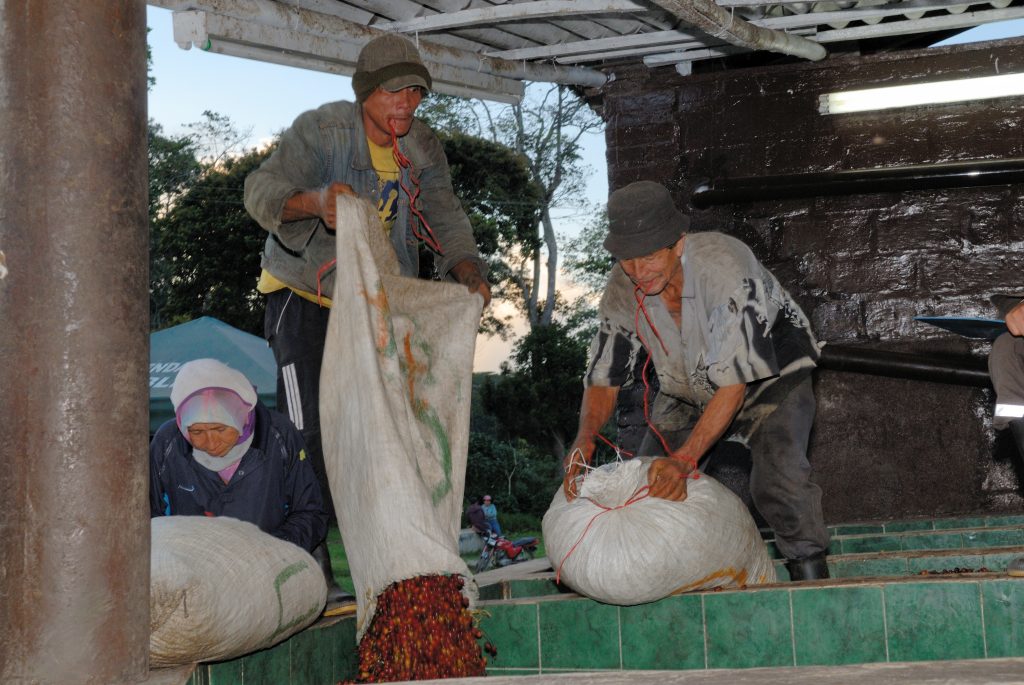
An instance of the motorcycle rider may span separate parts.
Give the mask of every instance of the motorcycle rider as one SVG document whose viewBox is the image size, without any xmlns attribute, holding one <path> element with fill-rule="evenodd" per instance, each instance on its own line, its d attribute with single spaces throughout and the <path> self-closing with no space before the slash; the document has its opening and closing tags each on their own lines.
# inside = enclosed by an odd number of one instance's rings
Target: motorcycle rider
<svg viewBox="0 0 1024 685">
<path fill-rule="evenodd" d="M 465 511 L 470 525 L 474 531 L 482 537 L 486 538 L 491 530 L 488 524 L 482 507 L 483 501 L 482 497 L 478 496 Z"/>
</svg>

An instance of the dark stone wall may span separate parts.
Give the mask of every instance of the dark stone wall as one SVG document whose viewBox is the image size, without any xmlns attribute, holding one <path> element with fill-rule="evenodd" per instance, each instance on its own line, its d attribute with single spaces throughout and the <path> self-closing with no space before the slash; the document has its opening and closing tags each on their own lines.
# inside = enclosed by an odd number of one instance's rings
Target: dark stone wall
<svg viewBox="0 0 1024 685">
<path fill-rule="evenodd" d="M 733 70 L 683 77 L 670 70 L 625 69 L 593 104 L 605 119 L 610 188 L 645 178 L 667 184 L 680 206 L 688 209 L 690 192 L 699 180 L 897 166 L 1024 156 L 1024 102 L 1021 98 L 822 117 L 817 111 L 818 95 L 830 91 L 892 85 L 905 78 L 924 81 L 1024 71 L 1024 40 L 903 53 L 831 58 L 823 62 Z M 804 306 L 822 341 L 925 354 L 938 358 L 953 355 L 984 357 L 989 347 L 912 321 L 915 314 L 995 316 L 988 298 L 992 293 L 1024 291 L 1024 184 L 991 187 L 883 193 L 739 203 L 691 211 L 695 230 L 721 230 L 746 241 Z M 819 407 L 811 454 L 829 522 L 1024 510 L 1021 461 L 1008 440 L 991 429 L 992 390 L 821 370 L 815 376 Z"/>
</svg>

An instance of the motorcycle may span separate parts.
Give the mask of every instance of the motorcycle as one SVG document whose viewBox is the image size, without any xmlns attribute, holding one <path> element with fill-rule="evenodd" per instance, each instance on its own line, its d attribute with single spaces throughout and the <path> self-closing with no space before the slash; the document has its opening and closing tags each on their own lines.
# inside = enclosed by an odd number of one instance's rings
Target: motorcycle
<svg viewBox="0 0 1024 685">
<path fill-rule="evenodd" d="M 525 537 L 510 541 L 504 537 L 498 535 L 493 531 L 489 531 L 489 533 L 483 536 L 483 547 L 475 567 L 475 573 L 480 573 L 490 568 L 502 567 L 532 559 L 538 547 L 538 540 L 534 537 Z"/>
</svg>

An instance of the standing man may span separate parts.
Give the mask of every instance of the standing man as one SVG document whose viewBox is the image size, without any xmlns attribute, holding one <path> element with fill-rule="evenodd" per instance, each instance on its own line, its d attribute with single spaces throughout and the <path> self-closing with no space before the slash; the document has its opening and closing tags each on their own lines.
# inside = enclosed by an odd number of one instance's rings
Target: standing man
<svg viewBox="0 0 1024 685">
<path fill-rule="evenodd" d="M 820 489 L 810 480 L 811 470 L 806 454 L 816 406 L 810 377 L 820 352 L 806 316 L 774 277 L 741 241 L 716 232 L 688 234 L 689 218 L 677 210 L 667 189 L 656 183 L 641 180 L 614 192 L 608 202 L 609 230 L 604 246 L 616 259 L 600 305 L 600 327 L 592 343 L 578 433 L 565 463 L 564 489 L 569 500 L 576 496 L 582 461 L 590 463 L 595 447 L 595 436 L 614 411 L 617 395 L 642 348 L 650 355 L 660 385 L 639 455 L 665 455 L 652 463 L 648 476 L 651 496 L 680 501 L 686 498 L 686 479 L 713 446 L 724 438 L 744 443 L 752 453 L 751 496 L 760 513 L 774 529 L 777 548 L 784 554 L 792 580 L 828 578 L 826 556 L 829 539 L 823 520 Z"/>
<path fill-rule="evenodd" d="M 988 359 L 991 380 L 996 393 L 996 404 L 993 420 L 993 427 L 999 430 L 1010 429 L 1019 454 L 1024 458 L 1024 297 L 1006 312 L 1004 317 L 1008 332 L 1002 334 L 994 341 Z M 1024 556 L 1012 561 L 1008 566 L 1008 573 L 1012 576 L 1024 576 Z"/>
<path fill-rule="evenodd" d="M 435 253 L 434 264 L 437 274 L 461 283 L 490 302 L 490 291 L 468 219 L 452 189 L 448 165 L 441 144 L 429 128 L 413 116 L 432 84 L 431 78 L 414 44 L 395 33 L 375 37 L 361 50 L 352 82 L 358 102 L 332 102 L 300 115 L 282 136 L 277 149 L 245 182 L 245 208 L 269 234 L 264 249 L 258 290 L 266 295 L 265 334 L 278 361 L 278 402 L 302 433 L 330 512 L 335 512 L 324 467 L 319 422 L 319 379 L 330 304 L 321 294 L 332 292 L 335 254 L 336 198 L 339 194 L 359 195 L 374 203 L 397 256 L 402 275 L 416 277 L 419 272 L 419 244 L 422 239 Z M 329 600 L 341 592 L 334 581 L 326 544 L 314 551 L 329 583 Z"/>
</svg>

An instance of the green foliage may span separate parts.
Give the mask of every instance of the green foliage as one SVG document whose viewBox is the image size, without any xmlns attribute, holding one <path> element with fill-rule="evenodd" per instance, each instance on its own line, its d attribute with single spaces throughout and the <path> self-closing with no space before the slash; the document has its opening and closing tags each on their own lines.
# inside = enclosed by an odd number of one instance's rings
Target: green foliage
<svg viewBox="0 0 1024 685">
<path fill-rule="evenodd" d="M 524 159 L 505 145 L 457 132 L 447 133 L 442 130 L 439 134 L 451 171 L 453 187 L 469 217 L 482 257 L 489 263 L 493 297 L 500 299 L 514 298 L 513 286 L 504 275 L 502 267 L 504 256 L 519 249 L 536 250 L 535 226 L 538 207 L 542 204 L 541 191 L 531 179 Z M 481 331 L 505 337 L 509 331 L 509 317 L 498 318 L 493 307 L 485 311 Z"/>
<path fill-rule="evenodd" d="M 607 209 L 604 209 L 591 220 L 576 237 L 565 241 L 563 267 L 574 283 L 584 288 L 586 295 L 599 297 L 603 290 L 614 261 L 603 245 L 608 229 Z"/>
<path fill-rule="evenodd" d="M 242 202 L 244 178 L 269 155 L 269 150 L 250 152 L 240 157 L 226 159 L 216 167 L 209 167 L 184 190 L 166 213 L 155 222 L 155 238 L 152 249 L 162 266 L 152 274 L 151 289 L 162 296 L 163 302 L 159 316 L 153 319 L 168 325 L 207 315 L 254 334 L 261 336 L 264 302 L 254 288 L 260 271 L 260 258 L 265 233 L 247 213 Z"/>
<path fill-rule="evenodd" d="M 561 482 L 561 469 L 559 461 L 541 452 L 523 440 L 501 441 L 482 433 L 471 433 L 470 438 L 465 494 L 468 503 L 485 494 L 492 494 L 499 511 L 499 521 L 504 523 L 509 515 L 516 513 L 528 514 L 534 517 L 541 517 L 548 507 L 555 490 Z"/>
<path fill-rule="evenodd" d="M 608 219 L 606 210 L 602 210 L 584 228 L 577 237 L 565 241 L 563 268 L 572 281 L 583 289 L 583 293 L 561 308 L 563 320 L 566 326 L 577 339 L 589 343 L 597 329 L 597 307 L 610 271 L 614 262 L 611 256 L 603 247 L 603 242 L 607 233 Z"/>
<path fill-rule="evenodd" d="M 528 534 L 532 531 L 536 531 L 540 530 L 543 516 L 540 516 L 528 513 L 512 513 L 504 514 L 499 511 L 499 522 L 505 537 L 512 538 Z M 549 494 L 548 501 L 554 496 L 554 486 Z M 560 486 L 561 482 L 560 479 L 558 483 L 555 487 Z"/>
<path fill-rule="evenodd" d="M 159 123 L 149 122 L 148 158 L 149 162 L 150 274 L 151 328 L 157 330 L 207 315 L 254 334 L 262 335 L 263 299 L 254 289 L 260 270 L 260 255 L 266 234 L 249 216 L 243 205 L 244 180 L 273 150 L 238 152 L 240 144 L 249 134 L 237 132 L 228 117 L 207 111 L 202 120 L 187 126 L 191 133 L 174 137 L 165 136 Z"/>
<path fill-rule="evenodd" d="M 202 168 L 196 157 L 195 143 L 188 136 L 166 137 L 160 125 L 150 119 L 148 126 L 149 214 L 150 246 L 150 305 L 151 327 L 155 330 L 168 325 L 164 315 L 168 293 L 165 287 L 156 285 L 168 283 L 171 275 L 166 261 L 157 246 L 162 217 L 187 188 L 201 175 Z"/>
<path fill-rule="evenodd" d="M 567 443 L 576 430 L 582 390 L 581 378 L 586 366 L 587 345 L 585 341 L 573 337 L 564 325 L 553 323 L 549 326 L 535 328 L 516 344 L 510 364 L 503 365 L 502 375 L 490 379 L 484 389 L 484 407 L 498 418 L 501 426 L 500 437 L 518 436 L 533 444 L 548 449 L 553 458 L 560 459 Z"/>
<path fill-rule="evenodd" d="M 538 208 L 543 199 L 539 188 L 532 182 L 524 159 L 507 146 L 480 138 L 456 132 L 439 134 L 451 171 L 453 186 L 474 226 L 474 232 L 482 254 L 486 258 L 497 256 L 502 249 L 516 243 L 532 247 L 538 245 L 534 230 Z"/>
</svg>

